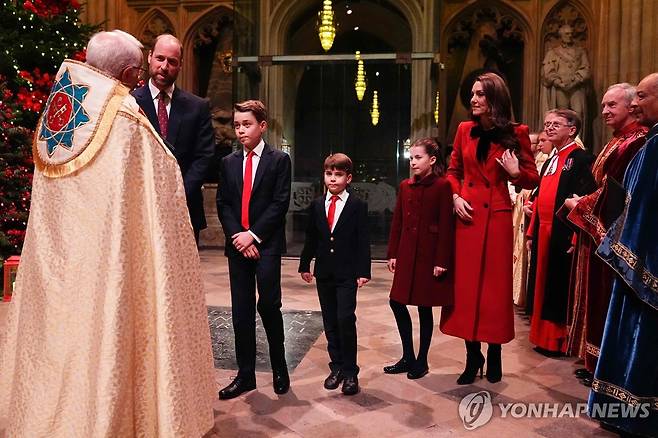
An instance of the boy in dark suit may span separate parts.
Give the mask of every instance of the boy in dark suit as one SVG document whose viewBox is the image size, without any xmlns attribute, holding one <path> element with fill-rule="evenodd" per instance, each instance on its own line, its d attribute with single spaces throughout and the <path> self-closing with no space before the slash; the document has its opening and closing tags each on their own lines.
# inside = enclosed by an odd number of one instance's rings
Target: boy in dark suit
<svg viewBox="0 0 658 438">
<path fill-rule="evenodd" d="M 286 252 L 285 219 L 289 204 L 291 189 L 291 161 L 289 155 L 263 142 L 262 136 L 267 128 L 267 110 L 261 101 L 251 100 L 234 105 L 234 129 L 243 149 L 230 154 L 222 159 L 220 166 L 220 181 L 217 194 L 217 210 L 226 237 L 225 254 L 228 258 L 236 355 L 239 371 L 233 382 L 219 392 L 219 399 L 229 399 L 256 388 L 255 369 L 256 346 L 255 323 L 255 310 L 259 312 L 268 339 L 270 358 L 273 374 L 274 393 L 283 394 L 287 392 L 290 384 L 285 357 L 283 321 L 281 311 L 281 255 Z M 258 288 L 258 300 L 256 305 L 256 284 Z"/>
<path fill-rule="evenodd" d="M 299 271 L 303 280 L 310 284 L 315 276 L 327 341 L 331 372 L 324 382 L 325 389 L 335 389 L 342 383 L 342 392 L 346 395 L 353 395 L 359 392 L 357 375 L 359 370 L 356 362 L 357 346 L 356 318 L 355 314 L 357 288 L 367 283 L 371 277 L 370 245 L 367 218 L 367 204 L 345 190 L 352 179 L 352 161 L 346 154 L 338 153 L 328 156 L 324 163 L 324 183 L 327 189 L 326 195 L 314 200 L 309 209 L 309 218 L 304 247 L 300 258 Z M 310 271 L 311 258 L 315 258 L 314 273 Z"/>
</svg>

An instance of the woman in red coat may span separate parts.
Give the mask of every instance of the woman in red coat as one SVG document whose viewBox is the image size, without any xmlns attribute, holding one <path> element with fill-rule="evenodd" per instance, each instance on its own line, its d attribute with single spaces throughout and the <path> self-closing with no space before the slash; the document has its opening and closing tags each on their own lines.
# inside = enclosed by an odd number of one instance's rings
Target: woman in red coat
<svg viewBox="0 0 658 438">
<path fill-rule="evenodd" d="M 403 348 L 403 357 L 394 365 L 385 367 L 384 372 L 390 374 L 406 372 L 409 379 L 418 379 L 429 372 L 427 359 L 433 328 L 432 306 L 453 304 L 453 274 L 452 264 L 454 240 L 454 216 L 452 210 L 451 186 L 443 176 L 444 166 L 436 162 L 440 157 L 438 145 L 430 138 L 416 140 L 410 149 L 410 164 L 413 176 L 401 183 L 391 228 L 388 250 L 388 268 L 394 275 L 390 296 L 390 305 L 396 320 Z M 418 306 L 420 325 L 420 340 L 418 357 L 414 355 L 411 321 L 407 305 Z"/>
<path fill-rule="evenodd" d="M 512 123 L 510 93 L 503 79 L 494 73 L 484 73 L 477 78 L 472 88 L 471 109 L 471 121 L 461 123 L 457 130 L 447 176 L 452 187 L 455 212 L 459 218 L 456 227 L 455 278 L 455 304 L 442 310 L 440 327 L 442 332 L 465 340 L 467 353 L 465 370 L 458 379 L 457 384 L 468 384 L 473 382 L 479 369 L 481 376 L 485 360 L 480 350 L 480 342 L 488 342 L 487 363 L 487 379 L 493 383 L 502 379 L 501 346 L 514 338 L 513 306 L 513 241 L 512 208 L 507 184 L 509 180 L 515 185 L 525 189 L 531 189 L 538 185 L 539 178 L 531 151 L 527 126 Z"/>
</svg>

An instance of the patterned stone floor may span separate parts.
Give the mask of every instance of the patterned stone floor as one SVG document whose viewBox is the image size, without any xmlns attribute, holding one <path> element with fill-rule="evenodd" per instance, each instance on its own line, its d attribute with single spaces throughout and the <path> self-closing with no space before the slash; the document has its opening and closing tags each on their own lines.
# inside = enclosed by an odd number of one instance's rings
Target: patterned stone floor
<svg viewBox="0 0 658 438">
<path fill-rule="evenodd" d="M 325 337 L 320 331 L 314 342 L 303 339 L 291 346 L 293 335 L 287 335 L 287 349 L 297 352 L 300 361 L 291 373 L 291 391 L 281 397 L 273 393 L 270 374 L 263 365 L 257 373 L 258 389 L 231 401 L 216 401 L 214 405 L 216 424 L 209 437 L 377 437 L 545 437 L 552 438 L 581 437 L 616 437 L 586 417 L 538 418 L 502 418 L 498 403 L 532 402 L 558 404 L 585 402 L 588 392 L 573 376 L 573 370 L 579 367 L 572 358 L 547 358 L 533 351 L 527 339 L 528 320 L 520 316 L 516 317 L 516 339 L 503 347 L 504 378 L 501 383 L 491 384 L 484 379 L 467 386 L 459 386 L 454 382 L 465 364 L 463 341 L 441 334 L 436 326 L 429 358 L 430 374 L 419 380 L 411 381 L 404 375 L 384 375 L 382 366 L 395 362 L 401 354 L 397 330 L 388 303 L 388 292 L 392 278 L 383 263 L 373 263 L 373 280 L 359 291 L 357 314 L 361 394 L 347 398 L 338 391 L 326 391 L 321 384 L 328 373 Z M 209 312 L 217 311 L 217 324 L 228 324 L 230 300 L 227 263 L 220 250 L 205 250 L 201 253 Z M 305 284 L 296 273 L 298 260 L 284 260 L 282 269 L 283 307 L 287 314 L 310 315 L 320 310 L 314 285 Z M 493 403 L 492 419 L 474 430 L 467 430 L 458 410 L 463 396 L 487 390 Z M 217 364 L 216 379 L 218 390 L 228 384 L 236 373 L 230 357 Z M 7 306 L 0 304 L 0 331 Z M 435 322 L 439 318 L 440 310 L 435 308 Z M 417 331 L 417 315 L 411 313 Z M 224 345 L 230 347 L 228 338 Z"/>
</svg>

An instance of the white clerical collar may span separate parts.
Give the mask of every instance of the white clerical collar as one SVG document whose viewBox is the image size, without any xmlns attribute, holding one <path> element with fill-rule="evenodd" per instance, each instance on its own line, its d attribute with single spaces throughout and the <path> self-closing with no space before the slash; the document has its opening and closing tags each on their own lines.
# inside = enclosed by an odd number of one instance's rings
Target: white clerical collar
<svg viewBox="0 0 658 438">
<path fill-rule="evenodd" d="M 573 141 L 569 143 L 557 150 L 557 154 L 558 153 L 562 151 L 576 143 L 577 142 Z"/>
<path fill-rule="evenodd" d="M 261 137 L 261 139 L 257 146 L 253 149 L 254 155 L 258 156 L 256 157 L 261 157 L 265 144 L 263 139 Z M 246 157 L 250 151 L 243 147 L 243 156 Z"/>
<path fill-rule="evenodd" d="M 151 79 L 149 79 L 148 84 L 149 89 L 153 100 L 154 100 L 159 97 L 157 96 L 160 94 L 161 90 L 157 88 L 153 83 Z M 175 86 L 175 84 L 172 84 L 171 86 L 164 90 L 163 90 L 167 95 L 169 99 L 169 101 L 171 101 L 173 94 Z"/>
</svg>

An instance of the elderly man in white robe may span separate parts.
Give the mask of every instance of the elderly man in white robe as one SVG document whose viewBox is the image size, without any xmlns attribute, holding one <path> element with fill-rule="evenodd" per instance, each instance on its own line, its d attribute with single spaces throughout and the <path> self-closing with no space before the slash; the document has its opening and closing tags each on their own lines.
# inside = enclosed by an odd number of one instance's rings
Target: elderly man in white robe
<svg viewBox="0 0 658 438">
<path fill-rule="evenodd" d="M 214 372 L 198 254 L 187 210 L 184 189 L 178 165 L 128 91 L 138 80 L 143 60 L 141 45 L 131 35 L 115 31 L 97 33 L 88 43 L 86 64 L 66 59 L 61 66 L 35 135 L 33 151 L 35 164 L 30 215 L 12 303 L 9 310 L 6 331 L 0 334 L 0 415 L 6 415 L 8 437 L 199 437 L 213 427 Z"/>
</svg>

